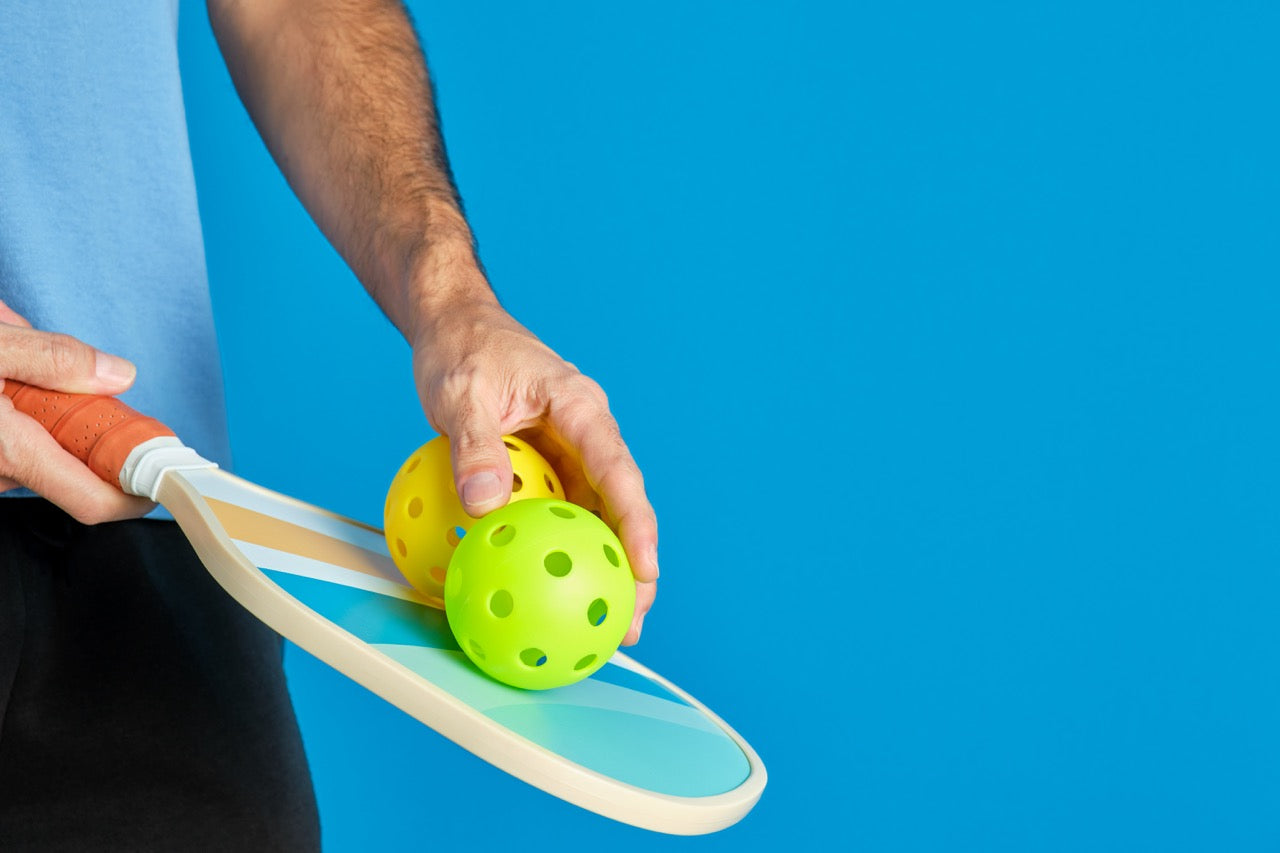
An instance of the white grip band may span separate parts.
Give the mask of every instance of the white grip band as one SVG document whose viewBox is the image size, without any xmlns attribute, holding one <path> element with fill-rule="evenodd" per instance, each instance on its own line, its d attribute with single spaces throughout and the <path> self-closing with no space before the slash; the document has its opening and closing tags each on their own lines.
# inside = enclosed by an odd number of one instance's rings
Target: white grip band
<svg viewBox="0 0 1280 853">
<path fill-rule="evenodd" d="M 122 466 L 119 479 L 121 488 L 128 493 L 156 500 L 159 484 L 164 474 L 171 470 L 187 470 L 217 468 L 217 464 L 206 460 L 173 436 L 161 436 L 144 442 L 132 450 Z"/>
</svg>

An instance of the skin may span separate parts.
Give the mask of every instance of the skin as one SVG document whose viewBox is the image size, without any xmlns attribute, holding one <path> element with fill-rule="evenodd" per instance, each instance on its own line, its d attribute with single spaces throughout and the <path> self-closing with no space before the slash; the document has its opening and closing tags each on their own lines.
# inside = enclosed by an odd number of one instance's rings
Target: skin
<svg viewBox="0 0 1280 853">
<path fill-rule="evenodd" d="M 78 459 L 62 449 L 36 421 L 16 411 L 8 397 L 0 394 L 0 492 L 23 485 L 44 497 L 84 524 L 144 516 L 155 506 L 149 500 L 127 495 L 99 479 Z M 33 330 L 26 320 L 0 300 L 0 376 L 60 391 L 75 393 L 118 394 L 130 388 L 137 371 L 129 361 L 98 351 L 72 337 Z"/>
<path fill-rule="evenodd" d="M 425 60 L 413 27 L 399 0 L 209 0 L 212 26 L 240 96 L 275 160 L 310 214 L 411 346 L 414 372 L 423 408 L 432 427 L 451 438 L 456 489 L 470 515 L 477 517 L 510 501 L 512 474 L 502 435 L 516 433 L 530 442 L 557 468 L 569 499 L 598 513 L 617 532 L 630 559 L 637 586 L 636 612 L 623 644 L 635 644 L 654 599 L 658 575 L 656 515 L 646 496 L 642 476 L 620 433 L 601 387 L 547 347 L 500 306 L 480 265 L 447 161 Z M 24 484 L 87 523 L 142 515 L 151 505 L 111 490 L 0 396 L 0 489 Z M 133 365 L 66 337 L 36 331 L 6 307 L 0 314 L 0 375 L 60 390 L 115 394 L 133 384 Z"/>
</svg>

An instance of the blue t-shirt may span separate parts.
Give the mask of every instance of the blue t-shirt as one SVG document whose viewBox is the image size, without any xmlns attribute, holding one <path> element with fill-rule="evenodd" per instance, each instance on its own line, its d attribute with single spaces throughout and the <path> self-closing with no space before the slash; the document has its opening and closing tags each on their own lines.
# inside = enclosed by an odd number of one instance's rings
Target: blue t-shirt
<svg viewBox="0 0 1280 853">
<path fill-rule="evenodd" d="M 230 464 L 223 393 L 179 73 L 177 42 L 177 0 L 139 0 L 125 4 L 85 0 L 6 0 L 0 8 L 0 298 L 39 329 L 69 333 L 98 348 L 131 359 L 138 367 L 137 383 L 121 399 L 168 424 L 184 442 L 223 467 Z"/>
</svg>

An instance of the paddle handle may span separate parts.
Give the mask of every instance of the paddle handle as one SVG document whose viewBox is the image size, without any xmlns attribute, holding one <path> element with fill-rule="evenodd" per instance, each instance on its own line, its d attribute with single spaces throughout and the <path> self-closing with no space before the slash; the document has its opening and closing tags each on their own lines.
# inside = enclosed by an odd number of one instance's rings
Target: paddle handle
<svg viewBox="0 0 1280 853">
<path fill-rule="evenodd" d="M 115 397 L 55 392 L 6 378 L 3 382 L 3 393 L 12 399 L 14 408 L 39 422 L 63 448 L 85 463 L 95 474 L 108 483 L 121 488 L 121 471 L 131 452 L 145 442 L 158 437 L 174 437 L 174 432 L 155 419 L 141 414 Z"/>
</svg>

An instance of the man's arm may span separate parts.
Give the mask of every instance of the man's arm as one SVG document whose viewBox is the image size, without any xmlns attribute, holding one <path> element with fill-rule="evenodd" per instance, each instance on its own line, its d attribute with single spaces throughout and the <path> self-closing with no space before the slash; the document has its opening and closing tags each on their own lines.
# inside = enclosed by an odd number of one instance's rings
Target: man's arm
<svg viewBox="0 0 1280 853">
<path fill-rule="evenodd" d="M 502 434 L 520 432 L 545 453 L 561 475 L 570 499 L 599 512 L 619 533 L 637 580 L 637 615 L 624 642 L 633 643 L 657 591 L 656 521 L 638 469 L 622 439 L 600 387 L 554 353 L 501 309 L 480 267 L 445 157 L 424 56 L 405 9 L 397 0 L 209 0 L 210 18 L 236 87 L 275 160 L 311 215 L 413 348 L 415 374 L 426 413 L 434 428 L 450 437 L 457 489 L 471 515 L 480 515 L 508 501 L 513 478 Z"/>
</svg>

